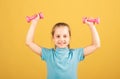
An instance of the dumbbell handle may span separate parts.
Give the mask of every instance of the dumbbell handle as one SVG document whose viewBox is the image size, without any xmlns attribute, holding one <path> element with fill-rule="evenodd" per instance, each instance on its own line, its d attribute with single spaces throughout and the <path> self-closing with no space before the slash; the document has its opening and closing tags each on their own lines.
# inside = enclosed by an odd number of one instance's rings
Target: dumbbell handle
<svg viewBox="0 0 120 79">
<path fill-rule="evenodd" d="M 37 14 L 36 14 L 32 16 L 26 16 L 26 19 L 28 23 L 32 21 L 31 20 L 35 19 L 35 18 L 39 15 L 39 18 L 42 19 L 44 18 L 44 15 L 41 13 L 40 12 L 37 16 Z"/>
<path fill-rule="evenodd" d="M 86 19 L 88 22 L 93 22 L 95 25 L 95 23 L 99 24 L 100 23 L 100 19 L 99 18 L 89 19 L 86 17 L 83 18 L 83 23 L 86 23 Z"/>
</svg>

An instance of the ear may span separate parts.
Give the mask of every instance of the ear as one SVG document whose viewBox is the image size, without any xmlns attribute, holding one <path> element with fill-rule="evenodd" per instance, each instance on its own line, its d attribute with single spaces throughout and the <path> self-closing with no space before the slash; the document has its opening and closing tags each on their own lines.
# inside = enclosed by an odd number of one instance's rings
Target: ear
<svg viewBox="0 0 120 79">
<path fill-rule="evenodd" d="M 53 43 L 55 40 L 53 35 L 52 38 Z"/>
</svg>

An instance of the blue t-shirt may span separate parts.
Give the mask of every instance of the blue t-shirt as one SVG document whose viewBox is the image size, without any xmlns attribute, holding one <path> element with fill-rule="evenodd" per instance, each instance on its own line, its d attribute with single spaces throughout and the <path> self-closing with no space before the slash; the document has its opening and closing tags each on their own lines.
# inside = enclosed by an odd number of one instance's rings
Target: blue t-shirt
<svg viewBox="0 0 120 79">
<path fill-rule="evenodd" d="M 42 48 L 42 60 L 45 60 L 47 65 L 47 79 L 77 79 L 77 70 L 79 61 L 83 60 L 84 58 L 83 52 L 83 48 L 70 49 L 68 48 L 58 48 L 54 49 L 52 48 L 50 49 L 46 48 Z"/>
</svg>

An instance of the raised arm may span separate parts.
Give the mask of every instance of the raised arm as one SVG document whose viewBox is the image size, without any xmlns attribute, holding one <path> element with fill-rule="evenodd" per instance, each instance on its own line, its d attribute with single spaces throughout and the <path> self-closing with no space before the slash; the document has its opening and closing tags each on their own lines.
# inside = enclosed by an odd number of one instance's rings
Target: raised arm
<svg viewBox="0 0 120 79">
<path fill-rule="evenodd" d="M 33 20 L 32 21 L 32 22 L 28 31 L 26 38 L 26 44 L 29 48 L 33 49 L 31 50 L 33 51 L 37 54 L 41 56 L 41 47 L 39 46 L 35 43 L 34 42 L 34 33 L 39 19 L 39 16 Z"/>
<path fill-rule="evenodd" d="M 95 25 L 91 22 L 87 22 L 87 21 L 86 19 L 86 23 L 89 27 L 91 31 L 92 39 L 91 45 L 85 47 L 84 50 L 84 56 L 86 56 L 92 53 L 98 48 L 100 47 L 100 39 L 97 31 Z"/>
</svg>

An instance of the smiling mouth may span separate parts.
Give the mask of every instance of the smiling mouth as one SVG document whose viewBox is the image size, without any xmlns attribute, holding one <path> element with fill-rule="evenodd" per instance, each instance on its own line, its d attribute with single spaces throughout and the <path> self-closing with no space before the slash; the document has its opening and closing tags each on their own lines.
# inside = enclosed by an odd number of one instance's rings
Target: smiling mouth
<svg viewBox="0 0 120 79">
<path fill-rule="evenodd" d="M 62 45 L 66 44 L 66 42 L 65 42 L 61 42 L 57 44 Z"/>
</svg>

